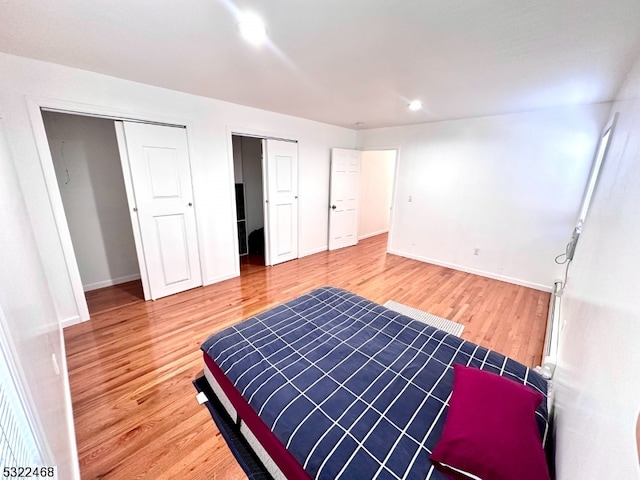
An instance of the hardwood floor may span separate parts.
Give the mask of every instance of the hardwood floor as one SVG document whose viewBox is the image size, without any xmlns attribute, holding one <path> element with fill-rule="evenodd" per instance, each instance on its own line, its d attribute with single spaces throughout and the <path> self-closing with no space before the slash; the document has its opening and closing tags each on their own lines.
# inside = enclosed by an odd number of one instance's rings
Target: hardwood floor
<svg viewBox="0 0 640 480">
<path fill-rule="evenodd" d="M 358 246 L 332 252 L 325 252 L 269 268 L 243 263 L 241 277 L 150 302 L 143 302 L 140 282 L 134 282 L 87 293 L 87 299 L 92 317 L 91 321 L 64 329 L 81 473 L 83 479 L 173 479 L 233 479 L 246 478 L 236 463 L 205 408 L 197 404 L 192 380 L 202 371 L 200 345 L 210 334 L 321 285 L 339 286 L 382 304 L 391 299 L 464 324 L 464 338 L 501 352 L 529 366 L 540 363 L 549 298 L 547 293 L 415 261 L 386 253 L 386 234 L 361 241 Z"/>
</svg>

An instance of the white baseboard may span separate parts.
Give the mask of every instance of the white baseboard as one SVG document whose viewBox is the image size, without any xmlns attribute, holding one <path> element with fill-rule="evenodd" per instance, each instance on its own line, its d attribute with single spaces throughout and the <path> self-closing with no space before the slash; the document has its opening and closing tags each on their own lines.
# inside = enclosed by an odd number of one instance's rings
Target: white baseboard
<svg viewBox="0 0 640 480">
<path fill-rule="evenodd" d="M 526 287 L 546 292 L 552 292 L 553 287 L 506 276 L 451 263 L 445 262 L 430 258 L 424 257 L 401 251 L 392 249 L 388 249 L 388 253 L 397 255 L 416 260 L 469 273 Z"/>
<path fill-rule="evenodd" d="M 379 231 L 369 233 L 362 235 L 358 236 L 359 240 L 362 240 L 371 237 L 379 235 L 386 233 L 390 232 L 389 231 L 388 229 L 384 229 Z"/>
<path fill-rule="evenodd" d="M 203 283 L 203 286 L 207 286 L 212 284 L 221 282 L 229 279 L 238 277 L 240 274 L 239 270 L 229 274 L 227 274 L 211 278 L 206 279 Z"/>
<path fill-rule="evenodd" d="M 63 329 L 77 324 L 83 323 L 79 315 L 74 316 L 66 318 L 66 319 L 60 321 L 60 324 Z"/>
<path fill-rule="evenodd" d="M 85 285 L 83 285 L 83 289 L 85 292 L 102 288 L 119 284 L 131 281 L 141 279 L 140 274 L 135 274 L 121 277 L 93 283 Z"/>
<path fill-rule="evenodd" d="M 328 245 L 324 245 L 324 246 L 316 248 L 315 249 L 304 252 L 300 252 L 299 254 L 299 258 L 300 258 L 323 252 L 328 250 Z"/>
</svg>

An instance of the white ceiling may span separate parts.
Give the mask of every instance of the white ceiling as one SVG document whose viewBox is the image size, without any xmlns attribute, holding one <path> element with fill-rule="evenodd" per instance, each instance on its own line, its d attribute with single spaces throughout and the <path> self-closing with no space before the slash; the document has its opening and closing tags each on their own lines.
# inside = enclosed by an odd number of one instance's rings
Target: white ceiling
<svg viewBox="0 0 640 480">
<path fill-rule="evenodd" d="M 640 53 L 640 0 L 236 0 L 55 0 L 0 0 L 0 51 L 49 61 L 154 85 L 352 128 L 371 128 L 504 113 L 612 100 L 633 62 Z M 265 20 L 271 43 L 258 49 L 240 39 L 233 11 L 247 9 L 256 12 Z M 406 104 L 417 97 L 426 107 L 418 112 L 408 111 Z"/>
</svg>

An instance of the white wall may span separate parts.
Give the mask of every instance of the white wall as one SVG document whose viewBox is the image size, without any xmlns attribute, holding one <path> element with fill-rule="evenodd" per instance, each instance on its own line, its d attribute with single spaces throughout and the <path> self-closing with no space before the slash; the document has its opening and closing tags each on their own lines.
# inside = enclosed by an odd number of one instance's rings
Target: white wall
<svg viewBox="0 0 640 480">
<path fill-rule="evenodd" d="M 356 133 L 352 130 L 137 83 L 49 63 L 0 53 L 0 102 L 5 108 L 8 139 L 19 161 L 17 169 L 46 273 L 60 318 L 68 324 L 78 318 L 74 295 L 66 274 L 66 267 L 51 208 L 34 135 L 39 133 L 37 122 L 33 126 L 29 115 L 28 100 L 67 102 L 70 109 L 95 106 L 129 117 L 149 116 L 170 123 L 187 123 L 190 148 L 198 232 L 204 283 L 213 283 L 239 274 L 233 186 L 234 182 L 231 132 L 260 133 L 271 136 L 299 140 L 300 225 L 299 248 L 301 256 L 327 249 L 327 217 L 330 147 L 354 148 Z"/>
<path fill-rule="evenodd" d="M 59 188 L 84 289 L 86 291 L 140 278 L 138 263 L 114 125 L 113 120 L 49 112 L 42 112 Z"/>
<path fill-rule="evenodd" d="M 242 137 L 242 161 L 243 177 L 245 185 L 246 210 L 247 222 L 247 236 L 257 229 L 264 227 L 264 201 L 262 177 L 262 140 L 254 137 Z"/>
<path fill-rule="evenodd" d="M 6 352 L 15 362 L 20 372 L 20 379 L 35 413 L 41 434 L 51 457 L 44 460 L 58 465 L 59 478 L 70 479 L 79 478 L 75 440 L 62 332 L 46 281 L 27 211 L 4 133 L 4 121 L 0 110 L 0 206 L 0 246 L 0 322 L 4 318 L 6 332 L 13 351 Z M 52 354 L 56 356 L 60 369 L 59 375 L 53 369 Z M 16 163 L 23 159 L 18 156 L 13 156 Z"/>
<path fill-rule="evenodd" d="M 399 147 L 396 187 L 390 237 L 390 251 L 397 254 L 548 291 L 562 269 L 553 262 L 556 255 L 563 252 L 567 237 L 574 225 L 599 133 L 607 119 L 610 103 L 584 106 L 362 131 L 358 133 L 358 146 L 364 150 Z"/>
<path fill-rule="evenodd" d="M 640 72 L 640 57 L 620 93 L 612 111 L 620 114 L 576 251 L 562 303 L 561 316 L 565 324 L 560 337 L 559 365 L 556 373 L 557 467 L 559 480 L 588 479 L 640 479 L 639 459 L 636 452 L 635 427 L 640 405 L 640 304 L 637 299 L 640 283 Z"/>
<path fill-rule="evenodd" d="M 387 232 L 389 229 L 391 210 L 396 154 L 396 150 L 379 150 L 375 151 L 366 151 L 362 152 L 360 191 L 359 222 L 358 237 L 361 239 Z"/>
</svg>

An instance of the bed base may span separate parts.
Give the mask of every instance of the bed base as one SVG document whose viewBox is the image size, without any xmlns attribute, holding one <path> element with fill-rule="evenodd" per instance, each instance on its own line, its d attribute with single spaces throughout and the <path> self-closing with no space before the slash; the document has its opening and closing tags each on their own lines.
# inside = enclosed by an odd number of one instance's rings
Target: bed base
<svg viewBox="0 0 640 480">
<path fill-rule="evenodd" d="M 221 434 L 226 441 L 230 449 L 236 460 L 246 474 L 249 480 L 275 480 L 274 476 L 267 469 L 245 437 L 240 424 L 232 418 L 206 378 L 206 366 L 205 369 L 205 374 L 197 378 L 192 382 L 198 393 L 203 392 L 208 401 L 204 402 Z M 226 396 L 222 393 L 227 402 Z"/>
</svg>

